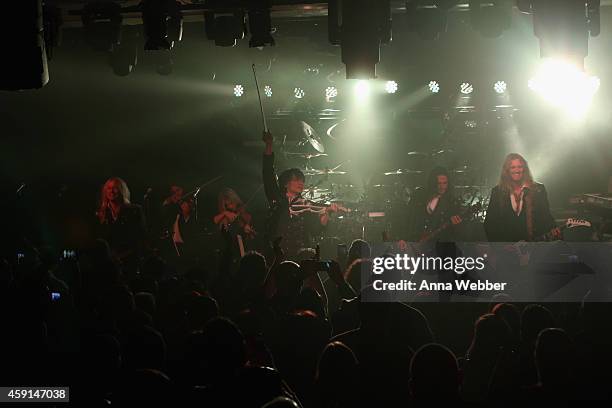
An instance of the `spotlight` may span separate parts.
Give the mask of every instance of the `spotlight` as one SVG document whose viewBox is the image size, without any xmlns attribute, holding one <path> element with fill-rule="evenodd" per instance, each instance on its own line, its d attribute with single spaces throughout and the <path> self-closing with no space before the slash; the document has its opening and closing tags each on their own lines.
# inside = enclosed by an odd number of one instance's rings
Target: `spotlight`
<svg viewBox="0 0 612 408">
<path fill-rule="evenodd" d="M 441 33 L 446 32 L 447 26 L 447 13 L 448 9 L 455 5 L 456 1 L 452 0 L 410 0 L 406 2 L 406 10 L 409 30 L 417 33 L 422 39 L 429 40 L 434 40 L 438 39 Z"/>
<path fill-rule="evenodd" d="M 127 26 L 123 28 L 122 39 L 121 43 L 113 47 L 112 51 L 110 53 L 110 64 L 113 70 L 113 73 L 118 76 L 128 76 L 135 68 L 138 61 L 138 33 L 134 30 L 135 26 Z"/>
<path fill-rule="evenodd" d="M 493 38 L 501 36 L 504 30 L 508 30 L 511 26 L 512 10 L 512 4 L 511 0 L 472 0 L 470 3 L 470 14 L 472 27 L 485 37 Z"/>
<path fill-rule="evenodd" d="M 471 84 L 467 82 L 463 82 L 460 86 L 460 92 L 465 95 L 468 95 L 472 93 L 474 89 L 472 84 Z"/>
<path fill-rule="evenodd" d="M 528 1 L 522 1 L 522 9 L 533 13 L 534 34 L 538 37 L 540 44 L 540 57 L 545 58 L 567 58 L 573 60 L 580 68 L 584 68 L 584 59 L 588 54 L 588 46 L 589 34 L 594 37 L 600 34 L 600 0 L 573 1 L 569 0 L 532 0 Z"/>
<path fill-rule="evenodd" d="M 210 40 L 214 40 L 216 46 L 229 47 L 233 47 L 237 44 L 237 40 L 240 40 L 244 38 L 246 27 L 245 13 L 241 10 L 237 10 L 230 12 L 223 12 L 223 4 L 224 0 L 209 0 L 205 3 L 208 10 L 204 13 L 206 37 Z M 220 11 L 215 11 L 215 9 L 220 9 Z"/>
<path fill-rule="evenodd" d="M 172 58 L 171 50 L 161 50 L 153 53 L 153 58 L 156 68 L 156 72 L 160 75 L 165 76 L 170 75 L 173 71 L 174 62 Z"/>
<path fill-rule="evenodd" d="M 233 92 L 234 96 L 239 97 L 243 96 L 244 92 L 244 88 L 243 85 L 239 84 L 236 84 L 233 89 Z"/>
<path fill-rule="evenodd" d="M 471 119 L 470 120 L 466 120 L 465 119 L 464 124 L 466 128 L 474 129 L 478 127 L 478 122 L 475 120 Z"/>
<path fill-rule="evenodd" d="M 341 43 L 342 62 L 346 65 L 346 79 L 371 79 L 376 77 L 376 66 L 380 60 L 380 43 L 388 43 L 391 38 L 391 23 L 390 0 L 354 0 L 348 1 L 330 0 L 329 7 L 332 12 L 328 14 L 330 29 L 330 41 L 334 44 Z"/>
<path fill-rule="evenodd" d="M 175 41 L 180 41 L 182 37 L 182 15 L 175 0 L 143 0 L 142 5 L 142 13 L 143 25 L 146 39 L 144 49 L 148 51 L 169 50 L 173 48 Z"/>
<path fill-rule="evenodd" d="M 385 91 L 389 94 L 393 94 L 397 92 L 398 88 L 398 83 L 395 81 L 387 81 L 385 84 Z"/>
<path fill-rule="evenodd" d="M 496 93 L 501 94 L 505 93 L 507 89 L 507 83 L 504 81 L 498 81 L 494 83 L 494 89 Z"/>
<path fill-rule="evenodd" d="M 267 45 L 274 46 L 275 42 L 272 36 L 272 31 L 270 10 L 272 4 L 271 0 L 250 0 L 248 14 L 249 28 L 251 33 L 251 37 L 249 41 L 249 47 L 254 48 L 262 48 Z"/>
<path fill-rule="evenodd" d="M 272 87 L 270 85 L 266 85 L 264 88 L 264 93 L 266 97 L 271 98 L 273 94 Z"/>
<path fill-rule="evenodd" d="M 439 93 L 440 89 L 440 86 L 438 82 L 436 81 L 430 81 L 428 85 L 430 92 L 435 93 Z"/>
<path fill-rule="evenodd" d="M 328 102 L 330 102 L 330 101 L 338 96 L 338 91 L 336 87 L 334 86 L 330 86 L 326 88 L 325 93 L 325 97 Z"/>
<path fill-rule="evenodd" d="M 588 75 L 574 64 L 562 60 L 550 59 L 545 59 L 541 65 L 539 70 L 534 78 L 530 79 L 528 85 L 531 90 L 537 93 L 545 100 L 554 106 L 560 107 L 567 113 L 575 117 L 579 116 L 586 112 L 594 95 L 598 90 L 600 86 L 600 78 Z"/>
<path fill-rule="evenodd" d="M 294 94 L 295 98 L 300 99 L 304 98 L 305 94 L 305 90 L 299 87 L 295 87 L 294 90 Z"/>
<path fill-rule="evenodd" d="M 368 81 L 366 80 L 360 80 L 356 83 L 355 88 L 355 94 L 358 100 L 364 100 L 369 94 L 370 90 L 370 86 Z"/>
<path fill-rule="evenodd" d="M 88 3 L 84 6 L 81 14 L 81 18 L 84 29 L 86 42 L 96 51 L 110 51 L 121 42 L 121 26 L 122 22 L 121 7 L 118 3 L 112 2 L 104 3 L 100 2 Z"/>
</svg>

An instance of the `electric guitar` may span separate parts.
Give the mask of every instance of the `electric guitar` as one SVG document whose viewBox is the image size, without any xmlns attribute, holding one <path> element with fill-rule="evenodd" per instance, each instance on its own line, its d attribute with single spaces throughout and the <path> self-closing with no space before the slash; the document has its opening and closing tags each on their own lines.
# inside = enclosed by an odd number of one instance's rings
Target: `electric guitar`
<svg viewBox="0 0 612 408">
<path fill-rule="evenodd" d="M 437 228 L 431 231 L 425 231 L 421 236 L 418 241 L 420 243 L 425 243 L 430 241 L 437 237 L 441 233 L 453 225 L 450 220 L 444 223 Z M 463 220 L 468 213 L 470 216 L 480 211 L 481 210 L 481 206 L 480 202 L 470 206 L 460 213 L 459 215 Z"/>
<path fill-rule="evenodd" d="M 569 218 L 563 225 L 556 227 L 545 233 L 535 238 L 533 241 L 540 242 L 548 242 L 553 241 L 560 237 L 561 241 L 563 238 L 563 230 L 579 227 L 591 227 L 591 223 L 586 220 L 573 218 Z M 528 245 L 526 241 L 520 241 L 513 245 L 511 250 L 515 250 L 519 256 L 519 262 L 520 266 L 526 266 L 530 260 L 530 253 L 528 250 Z"/>
</svg>

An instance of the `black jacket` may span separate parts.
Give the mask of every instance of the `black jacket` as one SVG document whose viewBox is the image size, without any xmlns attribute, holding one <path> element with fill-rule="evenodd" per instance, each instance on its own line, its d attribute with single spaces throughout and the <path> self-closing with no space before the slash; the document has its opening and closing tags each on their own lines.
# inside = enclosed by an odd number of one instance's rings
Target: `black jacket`
<svg viewBox="0 0 612 408">
<path fill-rule="evenodd" d="M 283 189 L 279 185 L 274 166 L 274 154 L 268 155 L 263 154 L 263 179 L 264 189 L 270 208 L 270 213 L 266 222 L 266 238 L 271 244 L 277 237 L 282 237 L 281 246 L 288 258 L 293 258 L 301 248 L 312 248 L 312 238 L 316 228 L 320 225 L 318 215 L 310 212 L 305 212 L 296 216 L 290 216 L 290 204 L 304 204 L 307 200 L 298 196 L 290 203 Z"/>
<path fill-rule="evenodd" d="M 546 190 L 543 184 L 535 183 L 525 194 L 523 208 L 519 215 L 516 215 L 512 207 L 510 196 L 508 193 L 504 193 L 499 186 L 493 188 L 491 194 L 484 225 L 488 240 L 495 242 L 515 242 L 523 240 L 528 240 L 527 219 L 527 206 L 526 199 L 528 194 L 532 194 L 533 204 L 533 237 L 534 239 L 548 232 L 555 227 L 554 220 L 550 212 L 549 204 Z"/>
<path fill-rule="evenodd" d="M 114 253 L 119 255 L 136 253 L 140 251 L 144 245 L 146 231 L 144 214 L 140 205 L 133 204 L 127 204 L 122 207 L 117 219 L 113 222 L 111 216 L 107 213 L 107 219 L 112 220 L 108 223 L 98 224 L 98 232 L 97 236 L 108 242 L 109 246 Z M 110 208 L 106 210 L 110 213 Z"/>
<path fill-rule="evenodd" d="M 459 215 L 461 208 L 457 200 L 449 193 L 444 194 L 440 199 L 433 213 L 429 214 L 426 207 L 433 196 L 424 191 L 419 191 L 411 201 L 409 206 L 409 210 L 408 240 L 412 242 L 420 239 L 423 233 L 435 230 L 443 224 L 449 222 L 451 217 L 455 215 Z M 453 228 L 449 227 L 438 235 L 437 239 L 445 241 L 448 240 L 453 240 Z"/>
</svg>

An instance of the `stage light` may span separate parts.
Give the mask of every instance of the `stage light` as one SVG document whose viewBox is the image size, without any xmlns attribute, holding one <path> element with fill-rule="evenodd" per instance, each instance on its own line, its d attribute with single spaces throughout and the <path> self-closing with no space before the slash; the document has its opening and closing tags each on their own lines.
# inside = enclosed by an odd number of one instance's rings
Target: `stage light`
<svg viewBox="0 0 612 408">
<path fill-rule="evenodd" d="M 120 44 L 114 46 L 109 56 L 110 64 L 113 70 L 113 73 L 118 76 L 128 76 L 135 68 L 138 61 L 138 34 L 134 29 L 133 31 L 134 26 L 123 27 L 122 40 Z"/>
<path fill-rule="evenodd" d="M 272 87 L 270 85 L 266 85 L 264 88 L 264 93 L 266 97 L 271 98 L 273 94 Z"/>
<path fill-rule="evenodd" d="M 325 97 L 327 102 L 331 102 L 330 101 L 338 96 L 338 89 L 334 86 L 330 86 L 326 88 L 325 93 Z"/>
<path fill-rule="evenodd" d="M 295 87 L 294 90 L 294 97 L 298 99 L 300 99 L 304 98 L 305 94 L 305 90 L 299 87 Z"/>
<path fill-rule="evenodd" d="M 562 109 L 567 113 L 574 117 L 578 117 L 583 115 L 589 107 L 594 94 L 598 91 L 600 84 L 599 78 L 588 75 L 576 65 L 567 61 L 554 59 L 545 59 L 542 63 L 537 73 L 534 78 L 530 79 L 528 85 L 530 89 L 538 94 L 549 103 Z"/>
<path fill-rule="evenodd" d="M 430 81 L 428 85 L 428 89 L 433 93 L 439 93 L 440 89 L 440 86 L 438 82 L 436 81 Z"/>
<path fill-rule="evenodd" d="M 406 11 L 409 30 L 417 33 L 422 39 L 429 40 L 435 40 L 439 38 L 441 33 L 446 32 L 447 28 L 447 11 L 456 4 L 456 0 L 410 0 L 406 2 Z"/>
<path fill-rule="evenodd" d="M 354 0 L 348 1 L 330 0 L 328 8 L 332 11 L 328 15 L 330 31 L 330 41 L 334 44 L 341 43 L 341 61 L 346 65 L 346 79 L 371 79 L 376 78 L 376 66 L 380 60 L 380 45 L 390 42 L 391 36 L 391 15 L 390 0 Z"/>
<path fill-rule="evenodd" d="M 239 84 L 236 84 L 233 89 L 233 92 L 234 96 L 239 97 L 243 96 L 244 92 L 244 88 L 243 85 Z"/>
<path fill-rule="evenodd" d="M 463 82 L 460 86 L 460 92 L 465 95 L 468 95 L 472 93 L 474 89 L 472 84 L 471 84 L 468 82 Z"/>
<path fill-rule="evenodd" d="M 173 47 L 173 42 L 168 39 L 168 22 L 169 2 L 162 0 L 144 0 L 142 3 L 142 16 L 143 24 L 146 40 L 143 48 L 148 51 L 169 50 Z"/>
<path fill-rule="evenodd" d="M 393 94 L 397 92 L 398 88 L 398 83 L 395 81 L 387 81 L 385 84 L 385 91 L 389 94 Z"/>
<path fill-rule="evenodd" d="M 370 91 L 370 85 L 368 81 L 366 80 L 360 80 L 356 83 L 355 88 L 355 95 L 358 100 L 362 100 L 366 99 L 369 95 Z"/>
<path fill-rule="evenodd" d="M 248 19 L 249 28 L 251 35 L 249 42 L 249 47 L 254 48 L 262 48 L 267 45 L 274 46 L 275 42 L 272 36 L 273 30 L 271 24 L 271 18 L 270 11 L 272 4 L 271 0 L 249 0 Z"/>
<path fill-rule="evenodd" d="M 563 58 L 572 60 L 579 68 L 584 69 L 584 59 L 588 54 L 588 46 L 589 36 L 597 36 L 600 32 L 600 0 L 586 0 L 582 1 L 564 0 L 531 0 L 530 2 L 522 1 L 521 9 L 533 12 L 534 33 L 539 40 L 540 46 L 540 57 L 545 58 Z"/>
<path fill-rule="evenodd" d="M 510 0 L 470 0 L 470 14 L 472 27 L 485 37 L 493 38 L 501 36 L 504 30 L 508 30 L 511 26 L 512 10 L 513 2 Z"/>
<path fill-rule="evenodd" d="M 238 40 L 244 39 L 246 26 L 245 12 L 241 10 L 224 11 L 223 8 L 225 0 L 207 0 L 206 5 L 208 10 L 204 12 L 204 19 L 206 36 L 210 40 L 214 40 L 216 46 L 228 47 L 232 47 L 236 45 Z"/>
<path fill-rule="evenodd" d="M 501 94 L 505 93 L 507 89 L 507 83 L 504 81 L 498 81 L 494 83 L 494 89 L 496 93 Z"/>
<path fill-rule="evenodd" d="M 116 2 L 99 3 L 89 3 L 85 5 L 81 13 L 81 18 L 84 29 L 86 42 L 96 51 L 103 51 L 105 52 L 112 51 L 113 47 L 121 43 L 121 27 L 122 23 L 121 6 Z"/>
</svg>

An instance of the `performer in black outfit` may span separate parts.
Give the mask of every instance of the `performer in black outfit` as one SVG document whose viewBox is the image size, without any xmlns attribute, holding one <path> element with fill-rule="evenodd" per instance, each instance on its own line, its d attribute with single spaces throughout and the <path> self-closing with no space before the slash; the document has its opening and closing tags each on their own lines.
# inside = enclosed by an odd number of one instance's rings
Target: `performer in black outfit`
<svg viewBox="0 0 612 408">
<path fill-rule="evenodd" d="M 336 204 L 332 204 L 319 214 L 301 209 L 292 209 L 293 205 L 307 205 L 308 203 L 301 195 L 304 189 L 305 175 L 297 168 L 288 169 L 281 173 L 278 179 L 274 168 L 274 154 L 272 150 L 273 138 L 271 133 L 264 131 L 263 140 L 265 144 L 265 150 L 263 156 L 263 180 L 265 193 L 272 212 L 267 220 L 266 235 L 270 243 L 282 236 L 281 247 L 288 259 L 294 259 L 301 248 L 311 248 L 314 229 L 318 226 L 327 226 L 330 212 L 335 212 L 339 209 Z"/>
<path fill-rule="evenodd" d="M 448 172 L 444 168 L 438 167 L 430 172 L 426 188 L 417 193 L 410 203 L 408 212 L 409 224 L 408 228 L 409 234 L 408 239 L 412 242 L 416 242 L 422 239 L 424 235 L 432 232 L 436 230 L 446 223 L 452 226 L 457 225 L 463 221 L 459 215 L 460 211 L 460 206 L 453 194 L 453 190 Z M 453 241 L 453 228 L 449 227 L 440 232 L 435 238 L 440 241 Z"/>
<path fill-rule="evenodd" d="M 99 230 L 97 236 L 107 241 L 113 254 L 126 268 L 134 269 L 144 247 L 146 231 L 144 215 L 141 207 L 130 203 L 130 194 L 127 184 L 121 178 L 115 177 L 107 180 L 102 187 L 100 195 L 100 204 L 96 213 Z"/>
<path fill-rule="evenodd" d="M 554 220 L 550 212 L 546 190 L 544 185 L 534 181 L 527 162 L 522 156 L 516 153 L 510 153 L 505 159 L 501 172 L 499 183 L 492 190 L 485 220 L 485 230 L 489 241 L 505 242 L 530 241 L 536 240 L 544 234 L 552 232 L 552 238 L 560 237 L 560 231 L 555 226 Z"/>
</svg>

